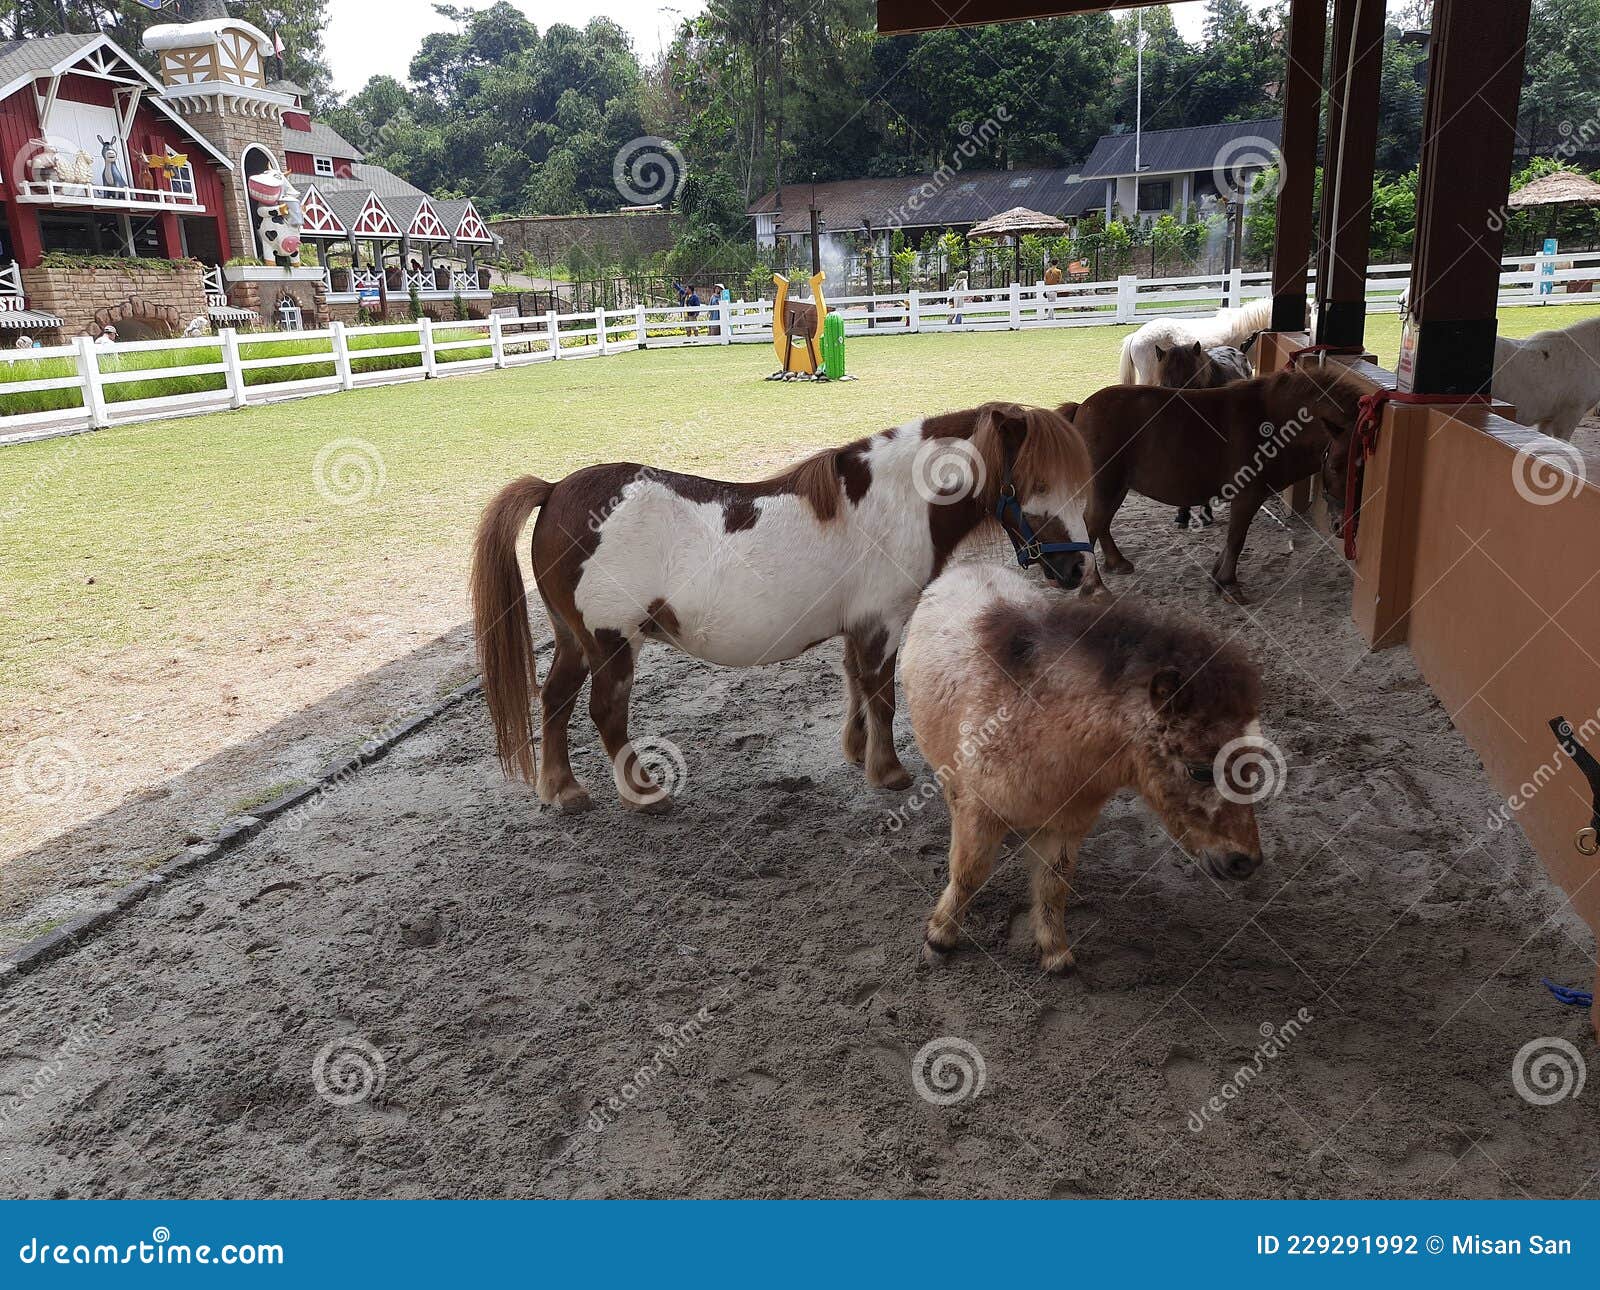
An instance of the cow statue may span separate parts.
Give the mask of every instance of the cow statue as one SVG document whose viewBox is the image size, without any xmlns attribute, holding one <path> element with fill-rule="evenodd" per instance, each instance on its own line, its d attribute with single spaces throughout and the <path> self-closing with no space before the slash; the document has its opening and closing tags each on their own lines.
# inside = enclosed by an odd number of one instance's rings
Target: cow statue
<svg viewBox="0 0 1600 1290">
<path fill-rule="evenodd" d="M 299 193 L 285 175 L 276 170 L 268 170 L 249 177 L 246 182 L 247 192 L 257 207 L 257 227 L 258 239 L 266 256 L 291 262 L 298 257 L 304 220 Z"/>
</svg>

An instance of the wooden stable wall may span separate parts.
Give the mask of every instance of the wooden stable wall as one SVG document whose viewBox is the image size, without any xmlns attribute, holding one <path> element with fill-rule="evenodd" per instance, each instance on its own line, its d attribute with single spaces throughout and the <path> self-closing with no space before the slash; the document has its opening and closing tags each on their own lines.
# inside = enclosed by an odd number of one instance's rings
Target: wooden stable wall
<svg viewBox="0 0 1600 1290">
<path fill-rule="evenodd" d="M 1511 407 L 1424 407 L 1388 404 L 1375 455 L 1366 465 L 1352 604 L 1356 624 L 1373 648 L 1408 645 L 1425 679 L 1482 761 L 1494 788 L 1508 802 L 1506 827 L 1520 826 L 1579 914 L 1600 938 L 1600 858 L 1580 852 L 1576 836 L 1590 821 L 1592 798 L 1586 776 L 1559 750 L 1549 721 L 1564 716 L 1576 730 L 1600 730 L 1600 464 L 1587 473 L 1574 452 L 1514 421 Z M 1274 335 L 1262 353 L 1263 370 L 1275 370 L 1303 337 Z M 1368 363 L 1355 363 L 1354 371 L 1367 385 L 1393 387 L 1393 375 Z M 1483 819 L 1461 822 L 1477 837 L 1493 828 L 1487 810 Z M 1584 741 L 1600 756 L 1600 732 Z"/>
</svg>

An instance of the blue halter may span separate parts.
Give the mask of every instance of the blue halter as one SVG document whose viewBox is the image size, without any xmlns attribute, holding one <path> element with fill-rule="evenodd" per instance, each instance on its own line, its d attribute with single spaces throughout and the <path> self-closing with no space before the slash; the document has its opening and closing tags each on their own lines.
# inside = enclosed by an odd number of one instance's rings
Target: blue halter
<svg viewBox="0 0 1600 1290">
<path fill-rule="evenodd" d="M 995 517 L 1010 538 L 1020 567 L 1025 570 L 1048 555 L 1093 552 L 1093 542 L 1041 542 L 1030 525 L 1017 498 L 1011 476 L 1012 468 L 1008 461 L 1003 472 L 1002 485 L 995 509 Z"/>
</svg>

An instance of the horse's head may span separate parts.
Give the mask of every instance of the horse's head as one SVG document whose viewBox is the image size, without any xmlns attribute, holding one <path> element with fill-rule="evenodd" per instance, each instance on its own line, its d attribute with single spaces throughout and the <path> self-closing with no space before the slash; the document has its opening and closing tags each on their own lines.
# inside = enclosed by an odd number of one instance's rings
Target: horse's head
<svg viewBox="0 0 1600 1290">
<path fill-rule="evenodd" d="M 1189 345 L 1180 345 L 1170 348 L 1157 344 L 1155 350 L 1157 361 L 1157 385 L 1169 388 L 1203 388 L 1208 382 L 1209 359 L 1199 340 Z"/>
<path fill-rule="evenodd" d="M 1019 550 L 1065 543 L 1090 544 L 1085 513 L 1092 468 L 1088 451 L 1077 429 L 1059 412 L 1013 404 L 993 403 L 979 408 L 972 444 L 983 467 L 982 499 Z M 1088 595 L 1104 589 L 1091 548 L 1073 552 L 1043 552 L 1034 557 L 1058 586 Z M 1003 499 L 1015 499 L 1015 506 L 1002 505 Z"/>
<path fill-rule="evenodd" d="M 1281 752 L 1259 735 L 1259 676 L 1244 654 L 1231 644 L 1221 645 L 1209 634 L 1179 623 L 1146 630 L 1146 646 L 1163 645 L 1153 668 L 1131 668 L 1124 674 L 1137 690 L 1126 697 L 1146 733 L 1131 744 L 1140 791 L 1180 846 L 1217 878 L 1239 880 L 1253 875 L 1263 858 L 1254 805 L 1277 792 L 1284 774 Z"/>
</svg>

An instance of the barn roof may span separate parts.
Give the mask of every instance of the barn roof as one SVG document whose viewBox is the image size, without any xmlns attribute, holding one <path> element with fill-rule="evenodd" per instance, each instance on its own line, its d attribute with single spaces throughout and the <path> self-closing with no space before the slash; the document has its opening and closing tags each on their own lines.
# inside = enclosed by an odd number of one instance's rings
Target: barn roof
<svg viewBox="0 0 1600 1290">
<path fill-rule="evenodd" d="M 334 128 L 312 119 L 309 130 L 299 130 L 285 123 L 282 132 L 283 148 L 287 150 L 356 161 L 363 160 L 364 154 L 360 149 L 346 140 Z"/>
<path fill-rule="evenodd" d="M 1228 161 L 1241 144 L 1254 140 L 1263 141 L 1262 154 L 1281 145 L 1281 120 L 1275 118 L 1165 130 L 1143 131 L 1139 141 L 1139 170 L 1135 171 L 1135 134 L 1131 133 L 1101 136 L 1081 170 L 1083 179 L 1101 179 L 1146 174 L 1178 173 L 1210 170 Z"/>
</svg>

